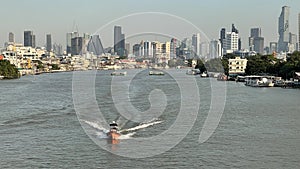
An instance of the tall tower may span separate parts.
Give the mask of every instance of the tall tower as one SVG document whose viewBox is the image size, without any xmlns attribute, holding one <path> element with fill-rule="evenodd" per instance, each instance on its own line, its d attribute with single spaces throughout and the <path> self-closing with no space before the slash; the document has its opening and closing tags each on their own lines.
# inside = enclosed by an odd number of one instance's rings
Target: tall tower
<svg viewBox="0 0 300 169">
<path fill-rule="evenodd" d="M 256 53 L 263 54 L 264 50 L 264 39 L 265 38 L 261 37 L 261 28 L 251 28 L 250 32 L 249 43 L 249 47 L 250 51 L 255 51 Z"/>
<path fill-rule="evenodd" d="M 235 32 L 227 32 L 226 35 L 226 39 L 224 39 L 224 45 L 223 43 L 224 52 L 227 53 L 231 53 L 235 51 L 239 50 L 239 35 Z"/>
<path fill-rule="evenodd" d="M 14 34 L 11 32 L 9 32 L 9 42 L 14 42 Z"/>
<path fill-rule="evenodd" d="M 197 55 L 195 56 L 200 56 L 200 35 L 198 32 L 196 35 L 195 33 L 192 37 L 192 44 L 194 48 L 194 53 Z"/>
<path fill-rule="evenodd" d="M 101 42 L 100 36 L 98 35 L 93 35 L 90 37 L 90 41 L 88 43 L 87 49 L 89 52 L 93 52 L 93 54 L 98 56 L 103 54 L 104 53 L 105 53 L 103 46 Z"/>
<path fill-rule="evenodd" d="M 27 47 L 32 47 L 33 45 L 33 32 L 28 30 L 29 31 L 24 31 L 24 46 Z"/>
<path fill-rule="evenodd" d="M 281 52 L 286 52 L 288 51 L 289 37 L 289 19 L 290 7 L 286 6 L 283 6 L 282 9 L 278 22 L 278 31 L 279 35 L 278 46 L 278 51 Z"/>
<path fill-rule="evenodd" d="M 122 34 L 121 26 L 114 26 L 114 52 L 118 54 L 120 56 L 124 56 L 125 54 L 125 34 Z"/>
<path fill-rule="evenodd" d="M 71 53 L 72 49 L 72 39 L 78 37 L 79 37 L 79 36 L 78 32 L 69 32 L 68 34 L 67 32 L 66 39 L 66 48 L 67 54 L 71 54 L 72 52 Z"/>
<path fill-rule="evenodd" d="M 51 34 L 47 34 L 46 37 L 46 49 L 49 53 L 52 49 L 52 43 Z"/>
</svg>

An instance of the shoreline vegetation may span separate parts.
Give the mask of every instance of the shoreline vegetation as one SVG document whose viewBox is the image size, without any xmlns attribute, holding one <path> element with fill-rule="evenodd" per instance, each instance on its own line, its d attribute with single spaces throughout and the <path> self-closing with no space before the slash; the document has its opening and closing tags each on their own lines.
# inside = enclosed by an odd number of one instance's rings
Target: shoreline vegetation
<svg viewBox="0 0 300 169">
<path fill-rule="evenodd" d="M 0 76 L 4 79 L 15 79 L 20 78 L 20 74 L 18 70 L 15 65 L 11 64 L 8 60 L 0 60 Z"/>
<path fill-rule="evenodd" d="M 298 51 L 288 54 L 286 60 L 277 59 L 272 55 L 264 55 L 246 56 L 245 58 L 248 60 L 244 75 L 270 75 L 274 76 L 281 77 L 286 80 L 294 78 L 295 72 L 300 72 L 300 52 Z M 197 59 L 197 65 L 194 67 L 202 72 L 208 71 L 209 72 L 222 72 L 229 77 L 229 59 L 234 59 L 237 55 L 230 54 L 226 54 L 221 58 L 217 58 L 211 59 L 205 62 L 201 59 Z M 191 65 L 192 60 L 193 59 L 189 60 L 189 65 Z"/>
</svg>

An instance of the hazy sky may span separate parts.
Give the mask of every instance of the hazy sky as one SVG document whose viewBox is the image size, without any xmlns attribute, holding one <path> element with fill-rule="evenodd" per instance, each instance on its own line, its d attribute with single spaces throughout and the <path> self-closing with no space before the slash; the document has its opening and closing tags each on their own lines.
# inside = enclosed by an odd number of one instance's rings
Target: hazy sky
<svg viewBox="0 0 300 169">
<path fill-rule="evenodd" d="M 298 35 L 298 13 L 300 13 L 300 0 L 179 0 L 150 0 L 146 1 L 138 0 L 1 0 L 1 18 L 0 39 L 1 47 L 8 39 L 8 33 L 13 31 L 17 42 L 23 43 L 23 31 L 27 29 L 35 32 L 38 47 L 45 44 L 46 33 L 52 33 L 52 42 L 61 43 L 65 47 L 66 32 L 70 32 L 74 30 L 74 22 L 80 33 L 86 32 L 92 34 L 98 31 L 105 47 L 112 45 L 113 37 L 112 29 L 114 25 L 121 25 L 127 37 L 136 34 L 140 35 L 146 32 L 153 32 L 175 36 L 182 39 L 185 36 L 189 37 L 198 30 L 201 30 L 203 39 L 204 34 L 210 39 L 218 39 L 221 27 L 231 30 L 231 24 L 234 23 L 240 33 L 243 43 L 243 48 L 247 48 L 248 38 L 251 27 L 262 27 L 262 34 L 265 38 L 265 47 L 271 41 L 277 41 L 278 37 L 277 29 L 278 21 L 282 6 L 287 5 L 291 7 L 290 20 L 290 31 Z M 129 14 L 147 12 L 149 13 L 125 17 Z M 122 17 L 122 19 L 112 22 L 112 21 Z M 180 18 L 187 19 L 188 23 Z"/>
</svg>

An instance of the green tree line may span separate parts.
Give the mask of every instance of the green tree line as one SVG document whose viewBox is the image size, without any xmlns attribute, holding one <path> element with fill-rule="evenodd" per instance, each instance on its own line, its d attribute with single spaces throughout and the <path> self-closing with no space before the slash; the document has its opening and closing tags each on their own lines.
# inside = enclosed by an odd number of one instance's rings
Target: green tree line
<svg viewBox="0 0 300 169">
<path fill-rule="evenodd" d="M 300 72 L 300 52 L 297 51 L 291 54 L 288 54 L 286 61 L 280 60 L 281 59 L 277 59 L 272 55 L 261 55 L 249 56 L 245 58 L 248 60 L 246 69 L 245 71 L 246 75 L 259 75 L 264 74 L 277 76 L 281 77 L 285 79 L 293 78 L 295 73 L 296 72 Z M 229 67 L 228 69 L 229 59 L 234 59 L 236 56 L 232 54 L 226 54 L 228 55 L 224 55 L 222 59 L 221 58 L 217 58 L 211 59 L 207 61 L 206 62 L 200 59 L 197 60 L 197 63 L 196 68 L 201 70 L 202 73 L 205 69 L 206 70 L 210 72 L 222 72 L 228 75 Z M 191 63 L 191 61 L 188 62 Z"/>
<path fill-rule="evenodd" d="M 10 64 L 11 63 L 7 60 L 0 60 L 0 75 L 3 76 L 5 77 L 3 78 L 10 79 L 19 78 L 19 74 L 18 69 L 14 66 L 16 65 Z"/>
</svg>

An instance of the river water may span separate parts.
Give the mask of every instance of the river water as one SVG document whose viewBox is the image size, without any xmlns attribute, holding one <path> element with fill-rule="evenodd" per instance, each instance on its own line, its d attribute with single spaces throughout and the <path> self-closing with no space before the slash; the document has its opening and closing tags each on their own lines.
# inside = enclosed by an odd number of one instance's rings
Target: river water
<svg viewBox="0 0 300 169">
<path fill-rule="evenodd" d="M 150 108 L 153 101 L 159 100 L 160 95 L 154 96 L 154 100 L 149 100 L 149 93 L 155 89 L 159 89 L 165 93 L 166 106 L 161 114 L 157 114 L 143 123 L 128 121 L 125 117 L 121 116 L 112 98 L 113 93 L 111 89 L 112 83 L 121 83 L 126 76 L 115 77 L 114 82 L 109 71 L 100 71 L 96 72 L 90 71 L 84 72 L 85 76 L 95 76 L 95 95 L 98 106 L 107 122 L 117 120 L 122 124 L 121 129 L 126 137 L 116 144 L 109 143 L 104 133 L 108 128 L 105 124 L 90 117 L 85 119 L 77 117 L 74 104 L 74 78 L 72 72 L 27 76 L 14 80 L 0 80 L 0 168 L 300 168 L 300 90 L 296 89 L 268 88 L 260 88 L 246 87 L 242 83 L 217 81 L 215 79 L 195 77 L 196 83 L 199 89 L 200 108 L 192 128 L 180 142 L 169 149 L 153 156 L 142 158 L 135 158 L 133 149 L 131 154 L 120 156 L 117 150 L 129 149 L 131 141 L 137 138 L 145 138 L 145 142 L 152 137 L 159 135 L 170 128 L 177 118 L 181 102 L 190 102 L 186 97 L 183 101 L 179 91 L 180 87 L 172 77 L 167 74 L 163 76 L 149 76 L 146 70 L 127 70 L 128 75 L 139 72 L 131 82 L 127 94 L 133 107 L 142 112 Z M 212 90 L 211 83 L 221 86 L 225 86 L 226 96 L 224 111 L 217 128 L 208 140 L 203 143 L 199 143 L 199 137 L 211 106 Z M 171 70 L 185 77 L 185 70 Z M 176 131 L 173 138 L 169 136 L 164 139 L 171 142 L 175 140 Z M 101 144 L 112 149 L 106 149 L 100 146 L 97 141 Z M 90 131 L 86 131 L 82 126 L 89 126 Z M 90 96 L 81 95 L 81 101 Z M 159 150 L 159 146 L 153 146 L 153 150 Z"/>
</svg>

